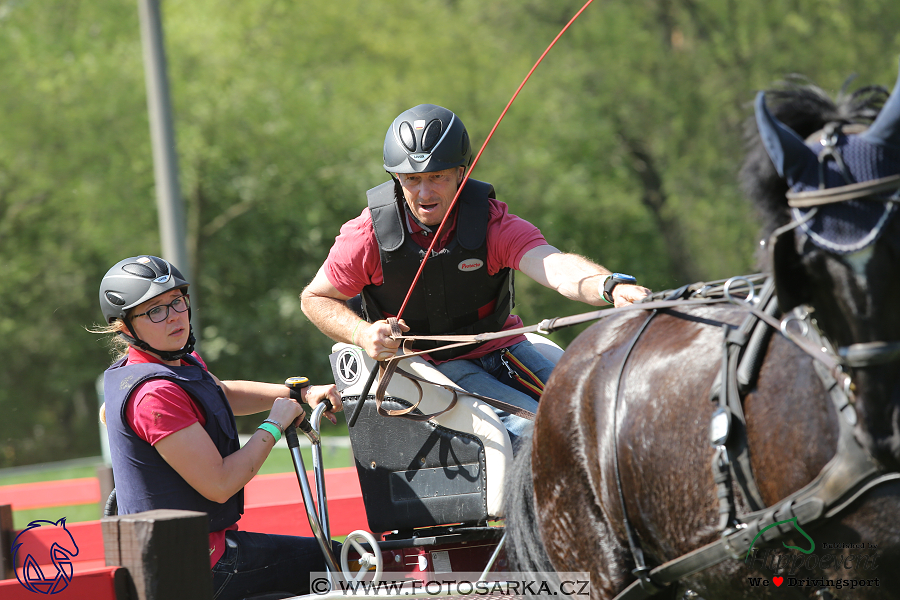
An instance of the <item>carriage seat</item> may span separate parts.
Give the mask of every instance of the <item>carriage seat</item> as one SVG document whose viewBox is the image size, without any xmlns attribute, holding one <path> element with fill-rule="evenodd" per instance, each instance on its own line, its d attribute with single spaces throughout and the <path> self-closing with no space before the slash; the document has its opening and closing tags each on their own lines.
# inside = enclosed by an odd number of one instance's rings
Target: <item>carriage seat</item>
<svg viewBox="0 0 900 600">
<path fill-rule="evenodd" d="M 396 417 L 383 417 L 377 413 L 374 398 L 376 381 L 354 427 L 348 429 L 370 530 L 374 532 L 397 531 L 456 523 L 476 524 L 502 516 L 504 476 L 512 458 L 512 446 L 505 428 L 490 405 L 461 393 L 454 409 L 423 422 Z M 348 418 L 354 411 L 370 371 L 377 364 L 357 346 L 339 343 L 333 346 L 331 361 L 335 382 L 343 400 Z M 397 372 L 389 382 L 383 404 L 386 409 L 405 408 L 415 403 L 419 396 L 418 386 Z M 428 381 L 455 387 L 459 387 L 420 356 L 401 361 L 400 368 Z M 452 400 L 452 393 L 443 388 L 422 383 L 423 397 L 416 412 L 430 414 L 445 409 Z M 540 335 L 530 339 L 541 352 L 555 362 L 562 354 L 562 349 Z"/>
</svg>

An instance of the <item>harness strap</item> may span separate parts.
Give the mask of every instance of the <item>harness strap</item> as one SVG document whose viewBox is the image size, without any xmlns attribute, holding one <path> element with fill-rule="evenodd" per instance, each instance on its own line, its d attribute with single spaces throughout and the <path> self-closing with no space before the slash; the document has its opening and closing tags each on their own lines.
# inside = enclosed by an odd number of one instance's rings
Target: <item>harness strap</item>
<svg viewBox="0 0 900 600">
<path fill-rule="evenodd" d="M 838 354 L 841 360 L 841 363 L 849 367 L 864 367 L 880 365 L 895 361 L 900 357 L 900 342 L 869 342 L 853 344 L 838 349 Z"/>
<path fill-rule="evenodd" d="M 742 528 L 709 544 L 651 570 L 648 575 L 659 585 L 668 585 L 700 571 L 714 566 L 729 559 L 744 559 L 758 535 L 767 543 L 785 537 L 794 530 L 791 526 L 771 525 L 796 518 L 798 524 L 805 525 L 833 517 L 873 488 L 886 483 L 900 481 L 900 473 L 891 473 L 878 476 L 872 463 L 860 473 L 849 472 L 859 463 L 833 460 L 813 482 L 801 490 L 789 496 L 776 507 L 769 509 Z M 616 596 L 614 600 L 641 600 L 653 597 L 656 592 L 647 592 L 639 579 Z"/>
<path fill-rule="evenodd" d="M 614 456 L 614 467 L 617 489 L 622 511 L 624 525 L 629 546 L 635 565 L 632 572 L 638 579 L 641 590 L 651 596 L 663 590 L 649 577 L 650 569 L 646 563 L 639 537 L 629 518 L 621 478 L 618 448 L 618 415 L 619 393 L 626 364 L 637 342 L 658 311 L 653 309 L 631 340 L 621 364 L 614 392 L 613 429 L 612 437 Z"/>
<path fill-rule="evenodd" d="M 789 206 L 797 208 L 806 208 L 857 199 L 869 199 L 877 201 L 885 200 L 875 195 L 900 189 L 900 175 L 893 175 L 882 178 L 828 189 L 804 192 L 787 192 Z"/>
<path fill-rule="evenodd" d="M 740 485 L 744 498 L 752 510 L 760 510 L 766 506 L 752 471 L 746 433 L 746 420 L 743 409 L 740 377 L 738 371 L 742 371 L 745 378 L 744 389 L 755 376 L 755 370 L 761 365 L 764 343 L 768 338 L 760 333 L 760 329 L 769 329 L 753 313 L 749 313 L 736 330 L 724 324 L 723 364 L 719 374 L 719 386 L 714 383 L 710 397 L 731 414 L 731 426 L 725 445 L 725 458 L 734 479 Z M 767 306 L 767 311 L 777 310 L 777 300 L 773 300 L 775 286 L 773 278 L 767 278 L 760 293 L 759 306 Z M 716 458 L 713 463 L 715 471 L 722 459 Z M 745 352 L 750 346 L 752 340 L 752 350 Z M 728 498 L 732 505 L 734 499 Z"/>
<path fill-rule="evenodd" d="M 650 576 L 651 569 L 647 566 L 638 534 L 629 518 L 622 483 L 618 447 L 618 417 L 619 395 L 622 380 L 627 362 L 632 353 L 637 342 L 652 320 L 658 313 L 660 309 L 654 308 L 632 338 L 630 342 L 620 365 L 613 396 L 614 400 L 613 409 L 613 433 L 612 437 L 615 475 L 618 496 L 621 506 L 626 536 L 635 566 L 632 572 L 637 578 L 641 588 L 649 597 L 663 590 Z M 671 292 L 662 303 L 666 304 L 684 296 L 688 291 L 687 287 L 683 287 Z"/>
</svg>

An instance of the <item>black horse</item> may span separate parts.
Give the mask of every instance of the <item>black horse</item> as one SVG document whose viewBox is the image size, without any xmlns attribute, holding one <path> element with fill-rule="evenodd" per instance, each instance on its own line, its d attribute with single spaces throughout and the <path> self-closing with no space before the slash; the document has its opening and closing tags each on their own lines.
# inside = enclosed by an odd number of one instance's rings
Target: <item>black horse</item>
<svg viewBox="0 0 900 600">
<path fill-rule="evenodd" d="M 507 526 L 513 571 L 591 572 L 592 598 L 792 598 L 888 599 L 900 596 L 900 315 L 893 301 L 900 296 L 900 219 L 895 217 L 900 185 L 900 79 L 892 93 L 873 86 L 833 101 L 814 85 L 784 85 L 756 98 L 757 135 L 742 172 L 746 189 L 764 215 L 769 265 L 778 298 L 770 303 L 712 302 L 709 288 L 679 290 L 671 296 L 692 297 L 652 311 L 623 311 L 590 327 L 570 345 L 547 385 L 536 420 L 531 449 L 522 449 L 508 481 Z M 785 314 L 783 334 L 762 323 L 777 324 Z"/>
</svg>

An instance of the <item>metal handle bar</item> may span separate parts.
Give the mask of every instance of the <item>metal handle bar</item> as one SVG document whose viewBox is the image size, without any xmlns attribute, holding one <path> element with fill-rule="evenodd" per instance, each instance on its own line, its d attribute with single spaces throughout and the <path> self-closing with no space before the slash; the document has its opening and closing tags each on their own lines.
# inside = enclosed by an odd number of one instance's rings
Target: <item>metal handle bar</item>
<svg viewBox="0 0 900 600">
<path fill-rule="evenodd" d="M 313 468 L 316 482 L 318 514 L 322 531 L 325 538 L 330 540 L 330 523 L 328 514 L 327 497 L 325 488 L 324 465 L 322 457 L 320 427 L 322 416 L 324 412 L 330 408 L 330 402 L 327 402 L 327 407 L 324 403 L 316 406 L 310 417 L 312 428 L 317 433 L 317 441 L 313 443 L 311 448 L 312 452 Z"/>
<path fill-rule="evenodd" d="M 319 544 L 331 573 L 341 573 L 340 568 L 331 546 L 330 539 L 326 538 L 319 521 L 309 484 L 306 477 L 304 461 L 299 446 L 299 440 L 293 423 L 285 429 L 285 438 L 291 452 L 295 469 L 311 529 Z"/>
</svg>

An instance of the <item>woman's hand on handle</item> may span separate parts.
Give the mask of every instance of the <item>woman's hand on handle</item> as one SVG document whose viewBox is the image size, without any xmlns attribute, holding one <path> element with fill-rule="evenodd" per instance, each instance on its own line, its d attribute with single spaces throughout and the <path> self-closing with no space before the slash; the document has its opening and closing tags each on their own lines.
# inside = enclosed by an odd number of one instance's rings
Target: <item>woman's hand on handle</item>
<svg viewBox="0 0 900 600">
<path fill-rule="evenodd" d="M 275 421 L 281 425 L 282 429 L 286 428 L 291 424 L 295 422 L 304 411 L 302 406 L 294 399 L 287 397 L 279 397 L 274 402 L 268 418 Z"/>
<path fill-rule="evenodd" d="M 325 411 L 324 416 L 334 424 L 338 423 L 335 414 L 343 410 L 342 400 L 334 384 L 323 385 L 311 386 L 305 388 L 304 401 L 313 408 L 322 403 L 330 403 L 331 408 Z"/>
</svg>

